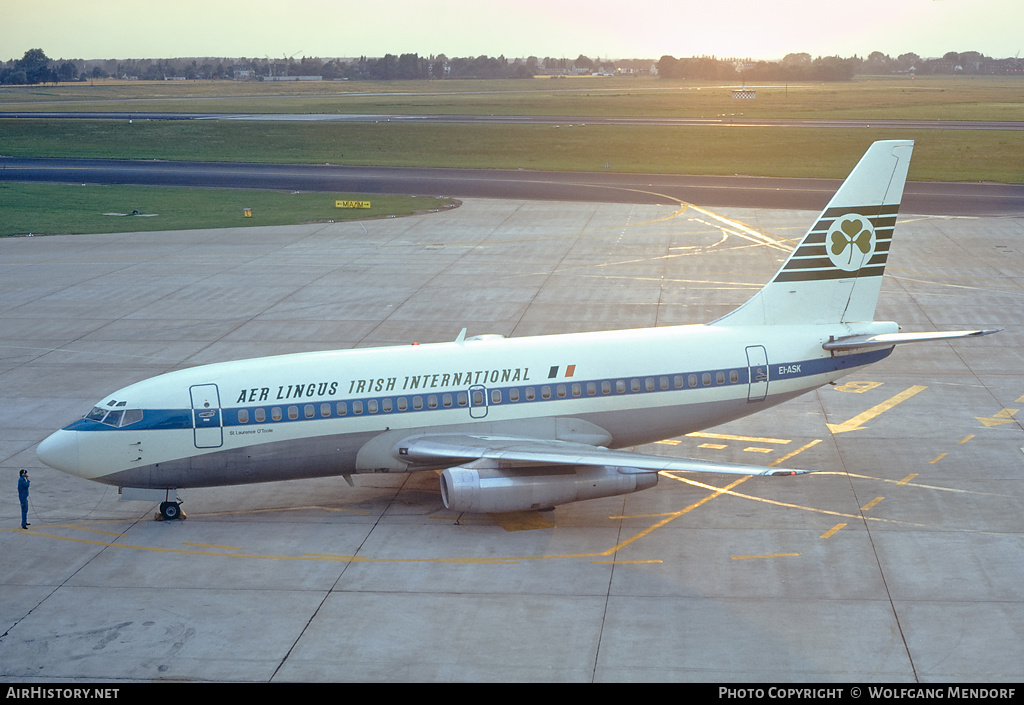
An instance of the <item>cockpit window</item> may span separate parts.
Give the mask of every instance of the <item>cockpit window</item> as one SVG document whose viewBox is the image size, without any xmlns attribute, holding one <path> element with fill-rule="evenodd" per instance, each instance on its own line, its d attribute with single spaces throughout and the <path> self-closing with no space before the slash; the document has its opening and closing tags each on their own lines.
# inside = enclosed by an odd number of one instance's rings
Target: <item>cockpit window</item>
<svg viewBox="0 0 1024 705">
<path fill-rule="evenodd" d="M 112 427 L 122 427 L 139 422 L 143 417 L 143 413 L 141 409 L 121 409 L 109 410 L 102 407 L 94 407 L 89 414 L 85 415 L 87 419 L 99 422 Z"/>
</svg>

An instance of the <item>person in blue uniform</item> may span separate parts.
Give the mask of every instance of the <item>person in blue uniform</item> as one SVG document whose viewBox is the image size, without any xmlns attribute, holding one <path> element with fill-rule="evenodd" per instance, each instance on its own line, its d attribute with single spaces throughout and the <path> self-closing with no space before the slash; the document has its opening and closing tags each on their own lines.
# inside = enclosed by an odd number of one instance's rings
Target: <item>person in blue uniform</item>
<svg viewBox="0 0 1024 705">
<path fill-rule="evenodd" d="M 18 491 L 22 514 L 22 529 L 26 529 L 30 525 L 27 521 L 29 489 L 30 481 L 26 470 L 21 469 L 18 485 Z"/>
</svg>

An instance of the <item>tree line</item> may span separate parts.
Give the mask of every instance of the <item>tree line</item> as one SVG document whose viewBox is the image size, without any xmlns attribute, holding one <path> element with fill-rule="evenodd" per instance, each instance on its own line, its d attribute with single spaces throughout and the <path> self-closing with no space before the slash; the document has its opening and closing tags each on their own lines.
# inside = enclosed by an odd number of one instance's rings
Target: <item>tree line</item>
<svg viewBox="0 0 1024 705">
<path fill-rule="evenodd" d="M 107 78 L 150 80 L 278 80 L 317 76 L 323 80 L 366 80 L 519 79 L 542 75 L 562 75 L 623 72 L 646 75 L 654 65 L 659 76 L 670 79 L 809 81 L 848 81 L 858 74 L 1013 74 L 1024 75 L 1024 61 L 1017 59 L 993 59 L 978 52 L 949 52 L 942 57 L 925 59 L 912 52 L 893 58 L 877 50 L 865 58 L 813 57 L 806 53 L 791 53 L 778 62 L 703 57 L 677 58 L 665 55 L 660 60 L 642 59 L 603 61 L 581 55 L 574 59 L 535 56 L 513 59 L 486 56 L 450 58 L 443 54 L 423 58 L 416 53 L 351 59 L 289 58 L 202 58 L 106 60 L 51 60 L 42 49 L 31 49 L 20 59 L 0 64 L 0 84 L 15 85 L 84 81 Z"/>
<path fill-rule="evenodd" d="M 1024 75 L 1024 61 L 1017 59 L 994 59 L 977 52 L 949 52 L 940 58 L 923 58 L 915 53 L 906 53 L 894 58 L 876 50 L 864 58 L 857 57 L 843 58 L 836 56 L 811 58 L 808 53 L 790 53 L 778 62 L 759 61 L 710 57 L 676 58 L 664 55 L 657 63 L 658 73 L 662 78 L 719 80 L 735 80 L 739 74 L 745 80 L 762 81 L 849 81 L 856 75 L 881 75 L 904 74 L 927 75 L 1005 75 L 1009 74 Z"/>
</svg>

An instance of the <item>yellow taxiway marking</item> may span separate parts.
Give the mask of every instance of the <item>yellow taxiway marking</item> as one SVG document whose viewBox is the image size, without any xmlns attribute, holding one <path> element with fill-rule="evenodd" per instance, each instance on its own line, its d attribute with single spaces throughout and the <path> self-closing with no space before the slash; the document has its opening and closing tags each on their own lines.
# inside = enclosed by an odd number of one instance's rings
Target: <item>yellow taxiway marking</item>
<svg viewBox="0 0 1024 705">
<path fill-rule="evenodd" d="M 882 382 L 868 381 L 849 381 L 841 385 L 834 386 L 832 390 L 837 391 L 851 393 L 863 393 L 869 391 L 882 385 Z"/>
<path fill-rule="evenodd" d="M 751 555 L 745 556 L 732 556 L 731 559 L 734 560 L 761 559 L 766 558 L 789 557 L 799 557 L 801 553 L 779 553 L 777 554 Z"/>
<path fill-rule="evenodd" d="M 926 386 L 915 385 L 900 393 L 843 423 L 837 424 L 827 424 L 830 431 L 834 434 L 858 430 L 864 428 L 863 424 L 871 420 L 927 388 Z"/>
<path fill-rule="evenodd" d="M 765 453 L 765 454 L 774 452 L 774 448 L 752 447 L 743 448 L 744 452 L 748 452 Z"/>
<path fill-rule="evenodd" d="M 725 444 L 703 443 L 698 445 L 698 448 L 717 449 L 724 449 L 729 447 Z"/>
<path fill-rule="evenodd" d="M 183 545 L 188 546 L 192 546 L 196 547 L 224 550 L 242 550 L 241 547 L 208 544 L 189 542 L 183 542 Z"/>
<path fill-rule="evenodd" d="M 948 455 L 945 452 L 940 454 L 934 458 L 930 461 L 929 460 L 929 464 L 933 464 L 937 463 Z"/>
<path fill-rule="evenodd" d="M 869 510 L 884 500 L 884 497 L 877 497 L 865 505 L 861 507 L 861 511 L 867 511 Z"/>
<path fill-rule="evenodd" d="M 635 564 L 660 564 L 664 562 L 659 559 L 651 559 L 649 560 L 619 560 L 597 561 L 592 561 L 592 564 L 597 565 L 612 565 Z"/>
<path fill-rule="evenodd" d="M 822 539 L 827 539 L 829 538 L 843 528 L 847 526 L 847 523 L 843 522 L 837 524 L 819 537 Z"/>
<path fill-rule="evenodd" d="M 896 483 L 898 485 L 906 485 L 919 475 L 916 473 L 912 473 Z"/>
<path fill-rule="evenodd" d="M 1005 408 L 994 414 L 993 417 L 974 417 L 986 427 L 988 427 L 1015 422 L 1014 416 L 1020 409 L 1016 409 Z"/>
<path fill-rule="evenodd" d="M 705 432 L 693 432 L 685 435 L 691 437 L 724 440 L 731 440 L 749 442 L 756 442 L 780 444 L 788 444 L 792 442 L 791 439 L 782 439 L 762 437 L 756 437 L 737 435 L 721 434 Z"/>
<path fill-rule="evenodd" d="M 969 434 L 958 442 L 959 445 L 962 445 L 966 443 L 975 437 L 975 435 L 973 434 Z"/>
</svg>

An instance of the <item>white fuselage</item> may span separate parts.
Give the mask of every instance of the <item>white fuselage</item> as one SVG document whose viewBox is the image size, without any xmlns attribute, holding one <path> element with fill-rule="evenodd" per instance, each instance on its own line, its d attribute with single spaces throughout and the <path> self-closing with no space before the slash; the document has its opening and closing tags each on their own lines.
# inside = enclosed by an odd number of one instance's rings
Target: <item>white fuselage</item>
<svg viewBox="0 0 1024 705">
<path fill-rule="evenodd" d="M 54 434 L 40 445 L 39 456 L 50 465 L 92 480 L 126 487 L 184 488 L 370 472 L 400 472 L 423 469 L 391 454 L 388 439 L 422 431 L 520 434 L 615 448 L 627 447 L 676 436 L 745 416 L 827 383 L 890 354 L 890 346 L 834 355 L 821 348 L 832 337 L 896 332 L 895 323 L 835 324 L 819 325 L 746 326 L 698 325 L 506 339 L 489 336 L 447 343 L 297 354 L 214 364 L 173 372 L 130 385 L 106 397 L 93 413 Z"/>
</svg>

